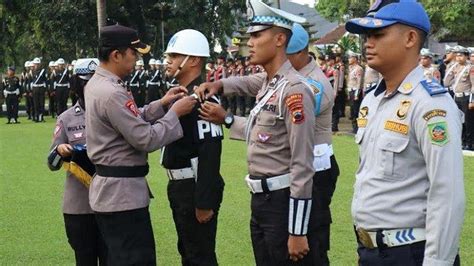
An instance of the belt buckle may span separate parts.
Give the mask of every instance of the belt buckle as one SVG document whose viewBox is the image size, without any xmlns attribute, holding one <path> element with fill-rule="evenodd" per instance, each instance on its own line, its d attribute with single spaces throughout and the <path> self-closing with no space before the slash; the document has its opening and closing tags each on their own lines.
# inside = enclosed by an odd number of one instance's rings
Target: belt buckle
<svg viewBox="0 0 474 266">
<path fill-rule="evenodd" d="M 369 249 L 371 249 L 375 248 L 375 247 L 369 234 L 367 231 L 361 228 L 358 228 L 356 231 L 360 242 L 363 246 Z"/>
</svg>

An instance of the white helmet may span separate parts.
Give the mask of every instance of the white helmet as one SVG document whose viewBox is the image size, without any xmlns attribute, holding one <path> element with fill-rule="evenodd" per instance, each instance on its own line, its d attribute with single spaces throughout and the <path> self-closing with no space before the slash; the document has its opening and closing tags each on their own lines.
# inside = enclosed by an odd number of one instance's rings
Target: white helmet
<svg viewBox="0 0 474 266">
<path fill-rule="evenodd" d="M 40 64 L 41 63 L 41 59 L 37 57 L 33 59 L 33 64 Z"/>
<path fill-rule="evenodd" d="M 55 65 L 55 61 L 50 61 L 48 65 L 50 67 L 56 66 Z"/>
<path fill-rule="evenodd" d="M 138 60 L 137 62 L 136 60 L 136 65 L 139 66 L 144 66 L 144 64 L 143 60 Z"/>
<path fill-rule="evenodd" d="M 157 59 L 159 60 L 156 60 L 156 65 L 162 65 L 162 64 L 161 60 Z"/>
<path fill-rule="evenodd" d="M 156 65 L 156 60 L 153 58 L 150 59 L 148 64 L 151 65 Z"/>
<path fill-rule="evenodd" d="M 28 63 L 28 67 L 33 67 L 34 65 L 35 64 L 31 61 L 27 61 Z"/>
<path fill-rule="evenodd" d="M 24 67 L 30 67 L 30 63 L 32 63 L 30 61 L 26 61 L 24 64 Z"/>
<path fill-rule="evenodd" d="M 79 76 L 80 76 L 80 78 L 88 80 L 95 72 L 96 69 L 99 64 L 99 60 L 96 58 L 82 58 L 84 59 L 79 59 L 74 63 L 76 63 L 74 66 L 73 73 Z"/>
<path fill-rule="evenodd" d="M 74 65 L 76 64 L 77 60 L 73 60 L 71 63 L 71 65 L 75 66 Z"/>
<path fill-rule="evenodd" d="M 58 65 L 61 64 L 65 64 L 65 60 L 62 58 L 60 58 L 56 61 L 56 65 L 57 63 Z"/>
<path fill-rule="evenodd" d="M 165 54 L 169 54 L 174 53 L 193 56 L 204 57 L 210 57 L 209 50 L 209 44 L 207 38 L 200 32 L 196 30 L 190 29 L 186 29 L 178 32 L 173 35 L 168 44 Z"/>
</svg>

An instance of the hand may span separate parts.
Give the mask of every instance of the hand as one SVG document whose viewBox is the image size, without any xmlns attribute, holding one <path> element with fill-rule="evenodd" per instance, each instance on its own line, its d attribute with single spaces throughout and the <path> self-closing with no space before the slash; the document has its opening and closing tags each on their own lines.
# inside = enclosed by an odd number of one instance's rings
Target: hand
<svg viewBox="0 0 474 266">
<path fill-rule="evenodd" d="M 189 113 L 192 111 L 197 101 L 194 97 L 190 96 L 189 96 L 182 98 L 174 103 L 171 107 L 170 110 L 172 110 L 176 113 L 178 117 L 180 117 Z"/>
<path fill-rule="evenodd" d="M 307 238 L 306 236 L 296 236 L 290 235 L 288 241 L 288 249 L 289 255 L 291 260 L 296 262 L 297 261 L 303 259 L 304 255 L 305 257 L 309 251 L 309 247 L 308 243 Z"/>
<path fill-rule="evenodd" d="M 205 120 L 215 124 L 220 125 L 224 123 L 225 117 L 227 113 L 226 112 L 223 107 L 219 104 L 207 101 L 201 105 L 201 108 L 199 108 L 199 113 L 200 111 L 199 117 Z"/>
<path fill-rule="evenodd" d="M 474 110 L 474 101 L 473 103 L 469 103 L 468 107 L 470 111 L 471 110 Z"/>
<path fill-rule="evenodd" d="M 160 99 L 161 104 L 164 106 L 168 106 L 175 101 L 185 96 L 188 92 L 188 91 L 185 87 L 181 86 L 177 86 L 177 87 L 170 88 L 166 94 Z"/>
<path fill-rule="evenodd" d="M 210 221 L 214 215 L 214 211 L 211 209 L 200 209 L 196 208 L 195 211 L 196 219 L 197 219 L 199 223 L 206 223 Z"/>
<path fill-rule="evenodd" d="M 57 150 L 61 157 L 68 157 L 72 155 L 72 151 L 73 149 L 71 145 L 69 144 L 60 144 L 57 146 Z"/>
<path fill-rule="evenodd" d="M 194 87 L 194 91 L 195 93 L 198 97 L 201 103 L 202 102 L 214 95 L 219 93 L 222 89 L 223 85 L 221 81 L 216 81 L 218 82 L 206 82 L 199 85 L 199 87 Z"/>
</svg>

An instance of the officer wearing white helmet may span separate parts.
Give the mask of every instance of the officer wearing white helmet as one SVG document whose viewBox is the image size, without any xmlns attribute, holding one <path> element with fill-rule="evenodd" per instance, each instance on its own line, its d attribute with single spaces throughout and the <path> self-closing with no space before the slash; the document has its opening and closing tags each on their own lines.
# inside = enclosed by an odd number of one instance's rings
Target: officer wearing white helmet
<svg viewBox="0 0 474 266">
<path fill-rule="evenodd" d="M 44 119 L 45 95 L 47 91 L 48 79 L 48 75 L 47 71 L 40 66 L 41 62 L 40 58 L 36 57 L 33 61 L 34 66 L 33 67 L 33 71 L 31 83 L 33 97 L 34 109 L 34 116 L 33 120 L 36 122 L 45 122 Z"/>
<path fill-rule="evenodd" d="M 231 91 L 224 88 L 224 94 L 233 93 L 244 95 L 257 96 L 258 104 L 252 109 L 249 118 L 228 115 L 214 114 L 210 103 L 203 105 L 201 115 L 212 121 L 223 123 L 230 128 L 231 138 L 246 140 L 248 145 L 247 157 L 249 174 L 245 179 L 251 191 L 251 216 L 250 228 L 254 254 L 257 265 L 290 265 L 296 261 L 305 265 L 314 265 L 319 258 L 314 258 L 313 247 L 310 237 L 314 232 L 308 221 L 312 218 L 313 192 L 313 178 L 316 171 L 330 168 L 332 150 L 326 141 L 322 141 L 322 146 L 315 146 L 317 138 L 314 133 L 316 127 L 315 116 L 318 111 L 315 94 L 321 92 L 320 85 L 314 81 L 310 83 L 294 69 L 286 54 L 294 22 L 301 24 L 305 19 L 282 10 L 270 7 L 259 0 L 249 0 L 248 5 L 248 14 L 251 21 L 247 32 L 251 34 L 248 44 L 250 51 L 250 64 L 262 65 L 266 72 L 262 87 L 258 90 L 251 88 Z M 202 94 L 207 88 L 215 94 L 218 90 L 201 86 Z M 326 138 L 331 136 L 330 131 L 325 134 Z M 314 154 L 321 155 L 320 160 Z"/>
<path fill-rule="evenodd" d="M 94 73 L 99 61 L 94 58 L 86 58 L 84 59 L 79 59 L 75 67 L 76 74 L 71 78 L 77 80 L 74 93 L 80 98 L 75 105 L 58 115 L 56 126 L 53 133 L 53 138 L 48 159 L 48 166 L 52 171 L 56 171 L 63 167 L 66 171 L 63 200 L 63 206 L 62 210 L 63 214 L 65 229 L 68 241 L 75 254 L 76 265 L 98 265 L 106 265 L 106 248 L 99 231 L 95 218 L 94 213 L 89 204 L 88 188 L 95 171 L 87 156 L 85 146 L 86 142 L 85 121 L 85 109 L 83 88 Z"/>
<path fill-rule="evenodd" d="M 158 61 L 157 60 L 153 58 L 149 60 L 149 64 L 150 68 L 147 72 L 146 77 L 146 103 L 149 103 L 156 100 L 160 99 L 164 94 L 162 94 L 161 86 L 163 85 L 162 73 L 160 69 L 158 67 L 156 63 Z"/>
<path fill-rule="evenodd" d="M 425 78 L 428 79 L 436 79 L 436 81 L 440 82 L 441 78 L 441 74 L 437 67 L 433 65 L 433 61 L 434 55 L 429 49 L 423 48 L 420 52 L 420 64 L 423 69 Z"/>
<path fill-rule="evenodd" d="M 57 107 L 57 114 L 59 115 L 67 109 L 67 102 L 70 92 L 70 86 L 71 88 L 70 80 L 71 76 L 66 67 L 65 69 L 65 60 L 62 58 L 60 58 L 56 61 L 57 67 L 55 74 L 52 78 L 53 87 L 55 92 Z"/>
<path fill-rule="evenodd" d="M 23 95 L 25 98 L 25 106 L 29 121 L 30 120 L 32 119 L 33 105 L 32 95 L 30 83 L 31 81 L 31 68 L 32 64 L 31 61 L 26 61 L 24 64 L 24 69 L 21 74 L 20 79 Z"/>
<path fill-rule="evenodd" d="M 56 118 L 55 117 L 57 113 L 57 109 L 56 92 L 54 84 L 54 78 L 56 75 L 57 64 L 56 61 L 50 61 L 48 65 L 49 66 L 48 81 L 48 101 L 49 99 L 48 107 L 48 111 L 52 118 Z"/>
<path fill-rule="evenodd" d="M 144 69 L 144 61 L 141 59 L 136 61 L 135 67 L 135 71 L 129 76 L 129 81 L 128 79 L 127 83 L 138 107 L 143 107 L 145 103 L 146 85 L 146 72 Z"/>
<path fill-rule="evenodd" d="M 162 155 L 162 165 L 166 170 L 169 178 L 168 189 L 168 197 L 178 235 L 178 250 L 181 256 L 183 265 L 217 265 L 215 245 L 218 215 L 223 194 L 224 182 L 220 174 L 220 162 L 223 133 L 222 127 L 203 120 L 199 117 L 198 105 L 191 113 L 180 118 L 180 123 L 183 128 L 184 137 L 166 146 Z M 191 29 L 185 29 L 174 34 L 169 42 L 165 53 L 167 57 L 166 75 L 182 88 L 186 88 L 189 94 L 193 94 L 193 88 L 202 82 L 201 76 L 206 60 L 210 56 L 207 38 L 201 32 Z M 215 103 L 219 103 L 219 99 L 215 97 L 210 100 Z"/>
</svg>

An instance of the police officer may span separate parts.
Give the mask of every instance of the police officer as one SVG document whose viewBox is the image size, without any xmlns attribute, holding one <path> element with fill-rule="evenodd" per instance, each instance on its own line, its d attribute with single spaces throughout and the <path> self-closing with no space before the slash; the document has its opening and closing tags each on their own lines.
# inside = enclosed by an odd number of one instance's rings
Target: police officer
<svg viewBox="0 0 474 266">
<path fill-rule="evenodd" d="M 459 109 L 466 115 L 468 111 L 468 106 L 471 99 L 472 91 L 474 91 L 474 65 L 467 61 L 469 53 L 468 49 L 464 47 L 460 46 L 455 46 L 456 60 L 456 64 L 453 68 L 446 76 L 444 80 L 445 86 L 451 87 L 454 94 L 454 99 Z M 467 129 L 469 121 L 465 120 L 462 132 L 463 148 L 468 150 L 473 143 L 470 136 L 467 140 Z"/>
<path fill-rule="evenodd" d="M 428 79 L 436 79 L 437 82 L 440 82 L 441 78 L 441 74 L 437 67 L 432 64 L 433 60 L 434 54 L 429 51 L 428 49 L 424 48 L 420 51 L 420 64 L 423 69 L 425 78 Z"/>
<path fill-rule="evenodd" d="M 463 162 L 461 148 L 461 115 L 444 87 L 434 80 L 425 79 L 418 63 L 419 53 L 430 30 L 430 21 L 422 5 L 414 0 L 378 1 L 372 9 L 377 9 L 374 16 L 353 19 L 346 23 L 346 30 L 353 33 L 366 35 L 365 47 L 369 66 L 380 72 L 383 77 L 382 81 L 366 94 L 361 105 L 358 121 L 359 127 L 356 137 L 360 152 L 359 168 L 356 174 L 352 204 L 352 214 L 358 242 L 359 265 L 454 265 L 460 265 L 457 256 L 465 203 L 463 179 Z"/>
<path fill-rule="evenodd" d="M 70 84 L 70 74 L 65 66 L 65 61 L 63 58 L 59 58 L 56 62 L 57 68 L 54 75 L 53 80 L 53 85 L 55 93 L 57 106 L 57 111 L 58 115 L 65 111 L 67 108 L 67 101 L 69 96 Z"/>
<path fill-rule="evenodd" d="M 106 248 L 101 236 L 92 210 L 89 204 L 88 190 L 90 183 L 90 175 L 79 174 L 73 170 L 74 164 L 70 162 L 76 147 L 86 144 L 85 119 L 85 110 L 83 89 L 85 85 L 92 76 L 96 68 L 99 63 L 97 59 L 88 58 L 90 59 L 79 59 L 75 67 L 76 75 L 72 78 L 77 79 L 75 90 L 79 100 L 76 104 L 59 115 L 58 116 L 53 135 L 53 140 L 48 158 L 48 166 L 53 171 L 59 170 L 63 164 L 68 170 L 66 176 L 63 200 L 63 213 L 66 232 L 69 243 L 75 254 L 76 265 L 97 265 L 98 260 L 100 265 L 106 265 Z"/>
<path fill-rule="evenodd" d="M 329 207 L 336 185 L 337 178 L 339 174 L 337 162 L 333 154 L 332 143 L 331 121 L 332 117 L 332 107 L 334 103 L 334 91 L 329 81 L 308 52 L 309 36 L 305 29 L 299 23 L 293 23 L 292 36 L 288 45 L 286 52 L 292 65 L 301 75 L 305 77 L 314 94 L 315 104 L 315 122 L 316 126 L 314 130 L 315 140 L 315 154 L 314 165 L 316 172 L 313 178 L 313 199 L 308 231 L 308 241 L 311 255 L 313 259 L 313 265 L 329 265 L 329 260 L 327 254 L 329 247 L 329 237 L 331 218 L 331 212 Z M 227 78 L 213 84 L 207 84 L 200 87 L 203 88 L 216 86 L 214 90 L 222 88 L 226 91 L 239 91 L 258 90 L 263 84 L 266 75 L 262 73 L 243 78 Z"/>
<path fill-rule="evenodd" d="M 119 25 L 103 26 L 100 36 L 99 57 L 100 63 L 94 75 L 86 85 L 85 90 L 87 153 L 91 161 L 96 166 L 96 173 L 89 189 L 89 202 L 96 215 L 97 224 L 107 246 L 107 263 L 111 265 L 156 265 L 155 246 L 148 207 L 150 200 L 149 190 L 145 177 L 148 173 L 147 154 L 160 148 L 182 137 L 183 133 L 178 118 L 190 112 L 197 101 L 193 97 L 185 97 L 177 101 L 165 112 L 171 102 L 184 95 L 185 90 L 178 88 L 171 89 L 163 98 L 139 109 L 122 80 L 132 72 L 139 53 L 146 53 L 150 50 L 149 46 L 141 42 L 136 31 L 130 28 Z"/>
<path fill-rule="evenodd" d="M 166 146 L 162 154 L 162 164 L 165 168 L 169 178 L 168 189 L 168 196 L 178 237 L 178 249 L 181 256 L 182 265 L 217 265 L 215 246 L 218 214 L 223 194 L 224 182 L 220 174 L 220 162 L 223 133 L 222 126 L 210 123 L 199 118 L 198 106 L 196 106 L 190 114 L 180 117 L 180 123 L 183 129 L 184 137 Z M 191 94 L 194 87 L 202 83 L 201 73 L 209 53 L 209 45 L 206 37 L 200 32 L 189 28 L 178 32 L 172 37 L 165 52 L 167 56 L 167 76 L 174 76 L 180 85 L 186 87 Z M 219 101 L 215 96 L 210 100 L 218 105 Z M 180 66 L 180 71 L 178 75 L 174 75 Z"/>
<path fill-rule="evenodd" d="M 128 82 L 129 87 L 131 92 L 138 107 L 143 107 L 145 100 L 145 95 L 146 91 L 145 88 L 146 84 L 145 77 L 144 64 L 143 60 L 139 59 L 141 60 L 137 60 L 134 73 L 132 73 Z"/>
<path fill-rule="evenodd" d="M 147 74 L 146 88 L 147 90 L 147 97 L 146 102 L 147 104 L 151 102 L 159 99 L 162 97 L 160 88 L 162 84 L 162 75 L 160 70 L 157 64 L 157 60 L 152 58 L 149 61 L 150 68 Z"/>
<path fill-rule="evenodd" d="M 50 61 L 48 65 L 49 69 L 48 72 L 48 79 L 47 83 L 48 85 L 47 89 L 48 99 L 48 112 L 51 116 L 53 119 L 55 116 L 57 111 L 56 92 L 54 84 L 54 79 L 56 75 L 56 71 L 57 65 L 55 61 Z"/>
<path fill-rule="evenodd" d="M 22 90 L 23 95 L 25 98 L 25 108 L 28 116 L 28 120 L 32 120 L 33 105 L 31 89 L 30 84 L 31 62 L 27 60 L 24 64 L 24 69 L 20 76 L 21 92 Z"/>
<path fill-rule="evenodd" d="M 448 71 L 452 71 L 452 66 L 457 63 L 456 62 L 456 55 L 454 52 L 454 47 L 447 45 L 445 46 L 446 53 L 443 59 L 443 61 L 439 67 L 440 73 L 442 78 L 441 81 L 443 86 L 445 86 L 444 83 L 444 79 L 448 73 Z M 452 92 L 453 91 L 449 90 L 451 95 L 453 96 Z"/>
<path fill-rule="evenodd" d="M 4 78 L 2 82 L 2 89 L 5 100 L 7 112 L 7 124 L 12 124 L 20 123 L 18 120 L 18 111 L 19 99 L 21 96 L 21 90 L 20 79 L 15 76 L 15 66 L 9 66 L 7 72 L 7 77 Z"/>
<path fill-rule="evenodd" d="M 37 57 L 33 61 L 33 69 L 31 83 L 33 100 L 34 108 L 34 114 L 35 112 L 34 121 L 37 122 L 45 122 L 43 115 L 44 115 L 45 98 L 45 94 L 47 91 L 47 87 L 48 81 L 47 74 L 45 69 L 41 68 L 40 63 L 41 65 L 41 59 Z"/>
<path fill-rule="evenodd" d="M 71 98 L 72 105 L 75 105 L 77 101 L 77 99 L 76 94 L 72 91 L 76 90 L 74 88 L 75 84 L 73 79 L 71 83 L 71 89 L 69 94 L 70 100 Z M 68 65 L 67 69 L 68 69 L 69 76 L 72 76 L 74 73 L 74 67 L 77 61 L 78 60 L 74 60 Z"/>
<path fill-rule="evenodd" d="M 250 64 L 261 64 L 265 70 L 263 86 L 258 90 L 253 87 L 247 89 L 229 90 L 224 86 L 224 94 L 233 93 L 256 95 L 257 104 L 248 118 L 233 116 L 230 112 L 225 115 L 224 109 L 215 109 L 213 103 L 203 103 L 201 116 L 218 123 L 224 122 L 230 129 L 231 138 L 248 140 L 248 165 L 249 175 L 245 178 L 252 193 L 251 206 L 251 235 L 256 265 L 287 265 L 294 260 L 306 265 L 314 265 L 313 249 L 318 249 L 309 246 L 312 229 L 307 226 L 312 212 L 310 207 L 312 203 L 314 167 L 312 158 L 314 149 L 322 156 L 323 165 L 327 167 L 330 156 L 329 145 L 324 145 L 326 149 L 315 148 L 315 108 L 314 95 L 317 90 L 321 91 L 317 82 L 312 84 L 292 67 L 286 55 L 286 49 L 291 32 L 293 22 L 304 23 L 305 19 L 275 8 L 271 8 L 259 0 L 248 1 L 248 6 L 251 22 L 247 32 L 251 34 L 248 43 L 250 51 Z M 213 94 L 219 89 L 203 84 L 199 90 L 201 97 L 207 88 Z"/>
<path fill-rule="evenodd" d="M 362 80 L 363 76 L 363 68 L 359 64 L 359 56 L 361 55 L 352 51 L 349 51 L 348 54 L 349 68 L 348 66 L 347 89 L 347 93 L 350 106 L 350 119 L 352 122 L 353 133 L 357 133 L 357 124 L 356 119 L 358 116 L 359 109 L 363 96 Z"/>
<path fill-rule="evenodd" d="M 366 63 L 365 67 L 364 76 L 364 94 L 365 92 L 365 91 L 370 89 L 378 83 L 381 78 L 380 75 L 380 73 L 375 70 L 368 65 Z"/>
</svg>

